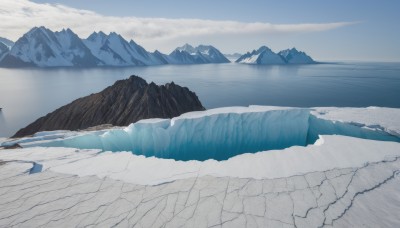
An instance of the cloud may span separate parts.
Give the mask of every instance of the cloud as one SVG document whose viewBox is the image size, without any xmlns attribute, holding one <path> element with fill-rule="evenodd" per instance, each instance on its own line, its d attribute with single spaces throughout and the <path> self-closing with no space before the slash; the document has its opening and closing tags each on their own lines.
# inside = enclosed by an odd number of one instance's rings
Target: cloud
<svg viewBox="0 0 400 228">
<path fill-rule="evenodd" d="M 103 31 L 107 33 L 114 31 L 129 39 L 149 44 L 157 42 L 164 42 L 185 38 L 189 38 L 205 36 L 228 35 L 283 34 L 317 32 L 329 30 L 353 24 L 356 22 L 317 23 L 301 24 L 275 24 L 258 22 L 252 23 L 247 23 L 235 21 L 223 21 L 196 19 L 179 19 L 124 17 L 105 16 L 92 11 L 77 9 L 58 4 L 42 4 L 36 3 L 26 0 L 1 0 L 0 5 L 0 35 L 15 40 L 34 26 L 45 26 L 53 30 L 59 30 L 63 28 L 70 28 L 81 37 L 86 37 L 94 31 Z"/>
</svg>

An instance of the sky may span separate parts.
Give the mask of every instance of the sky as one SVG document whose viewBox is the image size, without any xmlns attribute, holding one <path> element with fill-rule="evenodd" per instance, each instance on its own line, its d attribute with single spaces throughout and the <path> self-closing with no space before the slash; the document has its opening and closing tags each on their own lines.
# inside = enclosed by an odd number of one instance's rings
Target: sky
<svg viewBox="0 0 400 228">
<path fill-rule="evenodd" d="M 392 0 L 383 1 L 369 0 L 337 0 L 333 1 L 307 0 L 298 1 L 286 0 L 273 1 L 265 0 L 167 0 L 21 0 L 0 0 L 0 36 L 15 41 L 34 26 L 44 26 L 56 31 L 69 27 L 82 38 L 89 36 L 93 31 L 116 32 L 128 40 L 132 39 L 150 51 L 159 50 L 165 53 L 169 53 L 178 46 L 188 43 L 193 45 L 208 44 L 215 46 L 224 53 L 244 53 L 265 45 L 276 51 L 294 47 L 307 53 L 317 60 L 324 61 L 352 60 L 369 61 L 393 61 L 400 62 L 400 12 L 400 1 Z"/>
</svg>

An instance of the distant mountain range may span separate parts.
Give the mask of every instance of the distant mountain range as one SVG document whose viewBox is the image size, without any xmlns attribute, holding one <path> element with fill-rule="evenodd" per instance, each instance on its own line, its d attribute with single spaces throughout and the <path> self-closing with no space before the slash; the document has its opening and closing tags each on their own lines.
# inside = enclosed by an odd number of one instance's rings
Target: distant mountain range
<svg viewBox="0 0 400 228">
<path fill-rule="evenodd" d="M 142 66 L 172 64 L 195 64 L 218 63 L 228 63 L 232 60 L 238 63 L 255 64 L 307 64 L 316 63 L 312 58 L 305 53 L 298 51 L 294 48 L 285 50 L 275 53 L 265 46 L 242 55 L 236 53 L 232 55 L 224 55 L 219 50 L 212 46 L 208 45 L 200 45 L 196 47 L 187 44 L 177 48 L 169 54 L 164 54 L 156 50 L 155 52 L 149 52 L 132 40 L 128 41 L 118 34 L 113 32 L 106 34 L 102 32 L 93 32 L 87 39 L 80 39 L 71 29 L 63 29 L 62 31 L 54 32 L 42 26 L 43 27 L 35 27 L 21 37 L 15 43 L 5 38 L 0 38 L 0 67 L 86 67 L 109 66 Z"/>
<path fill-rule="evenodd" d="M 230 62 L 219 50 L 212 46 L 201 45 L 195 48 L 187 44 L 174 50 L 171 54 L 167 55 L 157 51 L 153 52 L 149 52 L 132 40 L 128 42 L 120 35 L 113 32 L 107 35 L 102 32 L 94 32 L 86 39 L 81 39 L 70 29 L 54 32 L 44 27 L 34 27 L 20 38 L 14 43 L 6 39 L 0 39 L 0 66 L 7 67 L 24 67 L 28 66 L 51 67 L 67 66 L 72 67 L 121 66 L 139 66 L 169 64 L 190 64 L 223 63 Z"/>
<path fill-rule="evenodd" d="M 254 50 L 250 53 L 248 52 L 237 59 L 235 62 L 240 63 L 248 64 L 271 65 L 295 64 L 315 64 L 316 62 L 309 56 L 304 52 L 299 51 L 295 48 L 283 50 L 275 54 L 272 50 L 265 46 L 261 46 L 258 50 Z"/>
<path fill-rule="evenodd" d="M 224 54 L 225 57 L 231 61 L 234 62 L 243 55 L 239 53 L 234 53 L 232 54 Z"/>
</svg>

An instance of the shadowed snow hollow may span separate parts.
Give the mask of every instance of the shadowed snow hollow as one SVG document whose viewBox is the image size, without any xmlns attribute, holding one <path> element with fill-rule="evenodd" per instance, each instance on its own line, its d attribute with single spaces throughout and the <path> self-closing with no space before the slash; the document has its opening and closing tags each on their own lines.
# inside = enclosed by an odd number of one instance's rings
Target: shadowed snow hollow
<svg viewBox="0 0 400 228">
<path fill-rule="evenodd" d="M 28 146 L 69 147 L 84 149 L 100 149 L 104 151 L 130 151 L 135 154 L 148 157 L 153 156 L 160 158 L 166 158 L 185 161 L 190 160 L 198 160 L 202 161 L 207 159 L 224 160 L 243 153 L 252 153 L 275 149 L 281 149 L 293 146 L 304 146 L 315 143 L 319 135 L 330 135 L 335 134 L 375 140 L 400 142 L 400 139 L 381 130 L 372 130 L 345 123 L 321 119 L 311 114 L 309 109 L 285 109 L 281 110 L 249 108 L 241 108 L 225 112 L 224 109 L 190 113 L 173 119 L 152 119 L 140 121 L 123 129 L 115 129 L 104 132 L 94 132 L 63 139 L 41 142 L 32 142 Z"/>
</svg>

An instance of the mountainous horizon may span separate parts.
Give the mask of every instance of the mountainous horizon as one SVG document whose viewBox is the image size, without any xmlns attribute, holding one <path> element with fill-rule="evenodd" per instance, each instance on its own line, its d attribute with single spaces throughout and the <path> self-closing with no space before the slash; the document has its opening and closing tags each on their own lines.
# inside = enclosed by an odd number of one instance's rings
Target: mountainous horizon
<svg viewBox="0 0 400 228">
<path fill-rule="evenodd" d="M 119 66 L 142 66 L 172 64 L 196 64 L 219 63 L 226 63 L 230 62 L 219 50 L 210 45 L 198 45 L 199 50 L 195 53 L 191 53 L 183 50 L 180 51 L 176 50 L 168 55 L 158 51 L 150 52 L 132 40 L 128 41 L 118 34 L 112 31 L 108 35 L 101 31 L 93 33 L 85 39 L 80 38 L 69 28 L 54 32 L 44 26 L 32 28 L 14 43 L 10 47 L 4 43 L 10 44 L 8 39 L 4 39 L 0 40 L 0 66 L 5 67 L 78 67 Z"/>
<path fill-rule="evenodd" d="M 256 64 L 309 64 L 316 63 L 313 59 L 304 52 L 299 51 L 295 48 L 283 50 L 276 53 L 269 48 L 264 46 L 240 56 L 236 53 L 233 55 L 224 55 L 218 49 L 211 45 L 199 45 L 195 47 L 187 43 L 182 46 L 176 48 L 169 54 L 165 54 L 158 51 L 150 52 L 138 44 L 133 40 L 128 41 L 119 34 L 111 31 L 108 35 L 101 31 L 90 34 L 87 38 L 83 39 L 78 36 L 69 28 L 54 32 L 43 26 L 32 28 L 15 42 L 4 38 L 0 38 L 0 67 L 8 67 L 12 68 L 25 67 L 74 67 L 129 66 L 145 66 L 171 64 L 193 64 L 226 63 L 233 61 L 237 63 Z"/>
<path fill-rule="evenodd" d="M 269 48 L 265 46 L 261 46 L 258 50 L 253 50 L 252 52 L 248 52 L 240 57 L 234 62 L 239 63 L 248 64 L 269 65 L 273 65 L 296 64 L 313 64 L 318 63 L 314 60 L 309 56 L 305 52 L 299 51 L 295 48 L 287 49 L 280 51 L 277 53 L 274 52 Z"/>
</svg>

